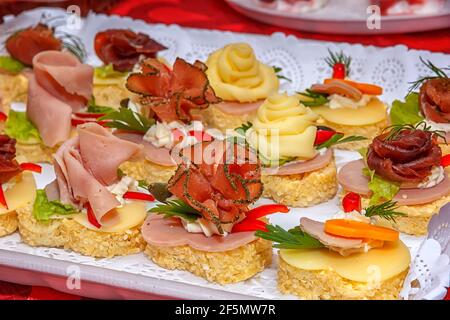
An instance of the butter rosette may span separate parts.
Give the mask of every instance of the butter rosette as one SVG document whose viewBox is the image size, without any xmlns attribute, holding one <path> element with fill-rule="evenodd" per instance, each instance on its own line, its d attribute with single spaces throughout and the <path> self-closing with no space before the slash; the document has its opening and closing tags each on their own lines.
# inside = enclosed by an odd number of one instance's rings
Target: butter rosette
<svg viewBox="0 0 450 320">
<path fill-rule="evenodd" d="M 279 85 L 279 81 L 273 68 L 258 61 L 251 46 L 245 43 L 234 43 L 226 46 L 216 51 L 210 55 L 206 63 L 208 68 L 206 72 L 211 85 L 214 89 L 217 96 L 227 101 L 252 102 L 266 98 L 273 93 L 278 91 Z"/>
<path fill-rule="evenodd" d="M 298 97 L 284 94 L 274 94 L 264 101 L 258 110 L 257 115 L 253 121 L 253 126 L 247 131 L 246 136 L 247 140 L 252 147 L 258 150 L 258 152 L 270 161 L 277 161 L 281 159 L 292 158 L 298 158 L 303 160 L 307 160 L 316 156 L 316 151 L 314 144 L 317 129 L 314 122 L 319 118 L 314 112 L 300 103 Z"/>
</svg>

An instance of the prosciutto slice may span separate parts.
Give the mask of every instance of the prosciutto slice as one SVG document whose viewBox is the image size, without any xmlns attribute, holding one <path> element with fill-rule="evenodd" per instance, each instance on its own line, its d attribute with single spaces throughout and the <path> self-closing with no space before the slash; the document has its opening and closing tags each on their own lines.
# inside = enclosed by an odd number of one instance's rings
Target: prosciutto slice
<svg viewBox="0 0 450 320">
<path fill-rule="evenodd" d="M 138 144 L 142 145 L 143 149 L 142 150 L 146 160 L 157 164 L 163 166 L 171 167 L 176 166 L 176 162 L 172 157 L 169 149 L 162 147 L 159 148 L 154 146 L 153 144 L 147 141 L 143 140 L 143 135 L 138 133 L 124 132 L 116 132 L 115 134 L 118 138 Z"/>
<path fill-rule="evenodd" d="M 257 110 L 261 105 L 261 104 L 265 101 L 262 100 L 250 103 L 245 103 L 231 102 L 225 101 L 215 104 L 214 106 L 224 113 L 232 115 L 242 115 L 252 113 L 257 111 Z"/>
<path fill-rule="evenodd" d="M 106 226 L 116 223 L 118 218 L 115 208 L 121 204 L 107 188 L 107 184 L 117 181 L 117 170 L 122 161 L 126 161 L 137 154 L 141 148 L 137 145 L 120 139 L 114 136 L 106 129 L 95 123 L 77 126 L 79 136 L 70 139 L 63 144 L 54 155 L 54 162 L 59 194 L 61 202 L 71 204 L 81 208 L 88 202 L 91 206 L 98 223 Z M 94 158 L 97 163 L 93 162 Z"/>
<path fill-rule="evenodd" d="M 268 175 L 289 175 L 305 173 L 313 171 L 318 170 L 326 166 L 332 161 L 333 153 L 331 149 L 329 149 L 323 154 L 319 154 L 314 158 L 310 160 L 306 161 L 294 161 L 286 164 L 279 167 L 271 168 L 273 167 L 263 168 L 263 174 Z"/>
<path fill-rule="evenodd" d="M 418 205 L 432 202 L 450 194 L 450 179 L 446 175 L 444 180 L 436 186 L 429 188 L 406 188 L 402 187 L 393 200 L 395 201 L 400 205 Z M 347 191 L 354 192 L 366 196 L 371 196 L 371 191 L 368 186 L 369 178 L 363 175 L 362 170 L 365 166 L 364 162 L 361 160 L 356 160 L 346 164 L 346 165 L 341 168 L 338 174 L 338 183 Z"/>
<path fill-rule="evenodd" d="M 235 249 L 247 244 L 258 239 L 254 236 L 254 232 L 244 232 L 232 233 L 225 236 L 214 235 L 209 237 L 199 233 L 188 233 L 183 227 L 180 219 L 171 218 L 167 219 L 159 215 L 152 215 L 147 218 L 142 227 L 142 234 L 145 241 L 152 245 L 169 247 L 187 245 L 195 249 L 208 252 L 222 252 Z"/>
</svg>

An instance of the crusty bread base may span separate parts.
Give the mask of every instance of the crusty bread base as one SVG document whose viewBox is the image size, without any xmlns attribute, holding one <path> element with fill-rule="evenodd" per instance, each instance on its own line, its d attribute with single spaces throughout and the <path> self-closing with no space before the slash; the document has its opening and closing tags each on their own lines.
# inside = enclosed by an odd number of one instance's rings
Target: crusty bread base
<svg viewBox="0 0 450 320">
<path fill-rule="evenodd" d="M 278 203 L 295 207 L 308 207 L 330 200 L 336 195 L 338 188 L 336 174 L 336 167 L 333 159 L 327 166 L 321 169 L 306 173 L 293 175 L 277 175 L 269 176 L 263 174 L 261 179 L 264 186 L 263 196 L 271 198 Z"/>
<path fill-rule="evenodd" d="M 232 130 L 241 126 L 242 124 L 252 120 L 256 115 L 256 111 L 240 115 L 236 115 L 228 114 L 223 112 L 218 108 L 211 104 L 207 109 L 199 111 L 202 117 L 202 121 L 208 125 L 209 127 L 217 129 L 225 133 L 227 129 Z"/>
<path fill-rule="evenodd" d="M 96 104 L 100 106 L 105 106 L 112 107 L 118 109 L 120 105 L 121 100 L 128 98 L 132 95 L 125 87 L 118 85 L 95 85 L 93 89 L 93 95 L 95 99 Z"/>
<path fill-rule="evenodd" d="M 0 92 L 2 96 L 2 101 L 3 107 L 2 111 L 6 114 L 9 114 L 10 106 L 11 102 L 26 102 L 27 99 L 28 81 L 24 75 L 20 74 L 16 75 L 0 74 Z"/>
<path fill-rule="evenodd" d="M 399 299 L 399 294 L 402 288 L 408 269 L 394 277 L 386 280 L 377 285 L 352 281 L 344 278 L 335 272 L 330 270 L 309 270 L 299 269 L 288 264 L 279 256 L 278 283 L 278 289 L 284 294 L 292 294 L 304 299 L 363 300 L 390 300 Z"/>
<path fill-rule="evenodd" d="M 2 237 L 13 233 L 17 230 L 18 226 L 18 222 L 16 210 L 11 212 L 0 215 L 0 237 Z"/>
<path fill-rule="evenodd" d="M 401 216 L 395 217 L 395 223 L 378 217 L 372 217 L 377 224 L 387 227 L 393 228 L 401 232 L 416 236 L 420 236 L 425 235 L 428 231 L 428 225 L 433 215 L 438 213 L 441 207 L 450 202 L 450 195 L 429 203 L 418 205 L 399 206 L 396 211 L 404 213 L 408 216 Z M 369 198 L 362 197 L 362 207 L 369 207 Z M 340 199 L 348 192 L 344 192 L 339 194 Z"/>
<path fill-rule="evenodd" d="M 326 121 L 325 119 L 321 118 L 320 125 L 326 126 L 331 128 L 339 132 L 343 133 L 347 136 L 354 135 L 367 137 L 369 139 L 359 141 L 351 142 L 335 145 L 335 149 L 352 150 L 356 151 L 362 148 L 366 148 L 371 143 L 373 139 L 377 136 L 389 125 L 387 118 L 384 120 L 374 124 L 362 126 L 354 126 L 342 125 Z"/>
<path fill-rule="evenodd" d="M 187 245 L 170 247 L 156 246 L 147 244 L 144 252 L 155 263 L 164 268 L 172 270 L 175 269 L 188 271 L 196 275 L 204 278 L 211 282 L 215 282 L 221 284 L 228 284 L 246 280 L 252 277 L 261 271 L 272 262 L 272 249 L 271 242 L 263 239 L 257 239 L 257 240 L 235 249 L 223 252 L 207 252 L 194 249 Z"/>
<path fill-rule="evenodd" d="M 133 178 L 137 180 L 144 180 L 148 183 L 154 183 L 158 182 L 163 183 L 167 183 L 174 174 L 177 167 L 175 166 L 168 167 L 159 165 L 146 160 L 130 162 L 132 161 L 124 162 L 120 167 L 124 174 Z"/>
<path fill-rule="evenodd" d="M 57 148 L 53 148 L 47 147 L 41 144 L 28 144 L 16 143 L 16 155 L 21 156 L 26 158 L 28 162 L 44 162 L 51 163 L 53 158 L 52 159 L 52 155 L 56 152 Z"/>
<path fill-rule="evenodd" d="M 40 222 L 35 219 L 32 213 L 32 204 L 17 210 L 19 223 L 19 231 L 23 241 L 31 246 L 61 247 L 78 252 L 84 255 L 95 257 L 108 257 L 133 254 L 141 252 L 145 246 L 145 242 L 142 237 L 140 230 L 140 225 L 124 232 L 110 233 L 93 231 L 83 226 L 77 222 L 69 218 L 59 219 L 55 219 L 48 222 Z"/>
</svg>

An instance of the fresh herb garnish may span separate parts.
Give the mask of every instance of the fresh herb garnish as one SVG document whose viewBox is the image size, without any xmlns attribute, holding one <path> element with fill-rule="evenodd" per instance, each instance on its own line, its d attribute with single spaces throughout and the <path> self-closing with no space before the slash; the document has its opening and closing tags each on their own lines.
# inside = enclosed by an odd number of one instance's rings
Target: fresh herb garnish
<svg viewBox="0 0 450 320">
<path fill-rule="evenodd" d="M 385 132 L 383 133 L 388 132 L 387 136 L 385 138 L 386 141 L 391 141 L 396 139 L 402 131 L 407 130 L 420 130 L 430 132 L 434 135 L 435 135 L 441 138 L 446 142 L 446 135 L 445 131 L 439 130 L 432 130 L 432 127 L 428 125 L 425 121 L 421 121 L 415 124 L 397 124 L 387 127 L 382 131 Z"/>
<path fill-rule="evenodd" d="M 170 200 L 163 204 L 159 204 L 155 207 L 149 210 L 149 212 L 160 214 L 163 214 L 167 218 L 175 217 L 179 217 L 189 222 L 195 222 L 197 219 L 202 217 L 201 213 L 187 204 L 181 200 Z"/>
<path fill-rule="evenodd" d="M 17 74 L 21 72 L 25 67 L 25 65 L 19 61 L 9 56 L 0 56 L 0 71 L 4 71 L 11 74 Z"/>
<path fill-rule="evenodd" d="M 144 117 L 144 116 L 129 109 L 121 108 L 117 111 L 111 112 L 98 119 L 101 120 L 111 120 L 103 124 L 108 127 L 125 130 L 131 131 L 135 131 L 143 133 L 146 133 L 155 122 L 155 119 L 148 119 Z"/>
<path fill-rule="evenodd" d="M 313 91 L 309 89 L 306 89 L 305 92 L 297 92 L 298 94 L 307 98 L 309 98 L 306 100 L 300 99 L 300 102 L 304 105 L 308 107 L 321 106 L 327 103 L 328 101 L 327 96 L 329 95 L 325 94 L 319 93 Z"/>
<path fill-rule="evenodd" d="M 246 122 L 248 123 L 243 123 L 240 127 L 236 128 L 235 129 L 236 132 L 241 135 L 245 136 L 245 133 L 254 125 L 250 122 Z"/>
<path fill-rule="evenodd" d="M 333 68 L 335 64 L 340 63 L 345 65 L 346 76 L 350 75 L 350 67 L 352 59 L 351 57 L 344 54 L 342 50 L 339 52 L 333 52 L 329 49 L 328 48 L 329 56 L 323 60 L 327 63 L 327 65 Z"/>
<path fill-rule="evenodd" d="M 334 145 L 350 142 L 358 141 L 367 140 L 367 138 L 362 136 L 350 136 L 344 137 L 344 134 L 340 133 L 336 133 L 328 140 L 320 144 L 316 145 L 316 149 L 318 150 L 324 148 L 328 148 Z"/>
<path fill-rule="evenodd" d="M 385 202 L 380 204 L 375 204 L 370 206 L 365 209 L 365 216 L 368 217 L 378 216 L 385 219 L 390 221 L 395 222 L 395 217 L 401 216 L 405 216 L 406 214 L 401 212 L 395 211 L 398 207 L 396 206 L 397 202 L 394 202 L 390 200 L 390 201 Z"/>
<path fill-rule="evenodd" d="M 276 75 L 279 79 L 283 79 L 289 82 L 292 82 L 292 80 L 280 74 L 282 70 L 282 68 L 280 67 L 273 66 L 274 71 Z"/>
<path fill-rule="evenodd" d="M 88 105 L 87 112 L 92 113 L 96 113 L 105 114 L 116 111 L 117 110 L 112 107 L 106 106 L 101 106 L 96 104 L 95 98 L 93 95 L 89 101 L 88 100 Z"/>
<path fill-rule="evenodd" d="M 430 60 L 426 60 L 426 61 L 421 57 L 420 56 L 420 61 L 430 70 L 432 71 L 433 75 L 429 76 L 425 76 L 420 78 L 416 81 L 410 82 L 411 85 L 408 91 L 408 94 L 418 89 L 423 83 L 424 82 L 432 79 L 441 78 L 448 78 L 447 74 L 443 71 L 446 70 L 450 70 L 450 67 L 444 68 L 440 68 L 433 64 Z"/>
<path fill-rule="evenodd" d="M 298 226 L 287 231 L 279 226 L 274 226 L 269 224 L 265 227 L 267 227 L 267 231 L 263 231 L 259 230 L 255 232 L 255 236 L 274 242 L 274 247 L 284 249 L 308 249 L 321 248 L 325 246 L 322 243 L 307 233 L 303 232 Z"/>
</svg>

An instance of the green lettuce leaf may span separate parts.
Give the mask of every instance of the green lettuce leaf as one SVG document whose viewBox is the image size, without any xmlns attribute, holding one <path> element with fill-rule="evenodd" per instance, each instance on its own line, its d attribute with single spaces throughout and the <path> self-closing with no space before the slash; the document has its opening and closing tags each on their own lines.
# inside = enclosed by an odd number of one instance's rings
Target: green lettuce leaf
<svg viewBox="0 0 450 320">
<path fill-rule="evenodd" d="M 386 180 L 381 177 L 375 173 L 375 171 L 368 168 L 364 168 L 362 173 L 370 178 L 368 186 L 372 193 L 369 204 L 373 205 L 392 200 L 399 191 L 400 189 L 400 183 L 395 182 Z"/>
<path fill-rule="evenodd" d="M 26 144 L 39 143 L 41 140 L 39 132 L 35 126 L 31 123 L 27 117 L 25 112 L 18 112 L 10 109 L 8 116 L 5 127 L 6 134 L 13 138 L 15 138 L 18 142 Z"/>
<path fill-rule="evenodd" d="M 405 98 L 405 102 L 399 101 L 401 100 L 396 100 L 392 103 L 392 107 L 390 112 L 391 122 L 392 120 L 392 125 L 409 124 L 413 125 L 425 119 L 420 115 L 419 108 L 419 97 L 418 93 L 409 93 Z"/>
<path fill-rule="evenodd" d="M 76 214 L 78 211 L 72 205 L 63 204 L 59 201 L 53 200 L 54 201 L 49 201 L 46 194 L 44 190 L 40 189 L 37 192 L 36 197 L 33 208 L 33 214 L 37 221 L 46 221 L 50 220 L 52 216 L 59 215 L 65 215 Z"/>
<path fill-rule="evenodd" d="M 9 56 L 0 56 L 0 70 L 13 74 L 16 74 L 21 72 L 25 67 L 26 66 L 19 61 Z"/>
<path fill-rule="evenodd" d="M 127 72 L 123 72 L 117 71 L 114 69 L 112 64 L 108 64 L 100 67 L 95 67 L 94 72 L 95 77 L 103 79 L 110 78 L 114 78 L 125 77 L 127 74 Z"/>
</svg>

